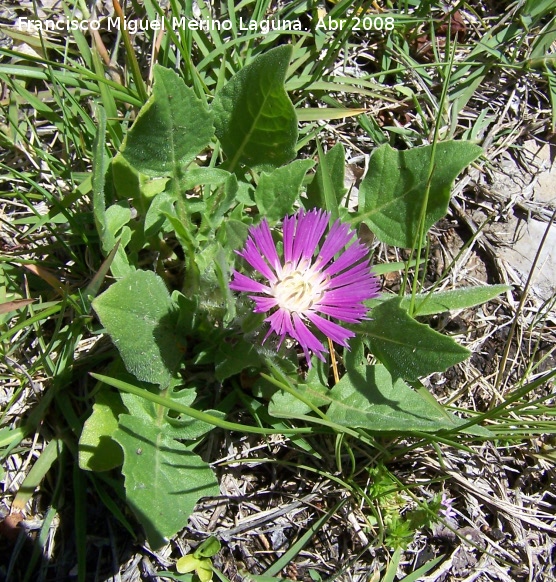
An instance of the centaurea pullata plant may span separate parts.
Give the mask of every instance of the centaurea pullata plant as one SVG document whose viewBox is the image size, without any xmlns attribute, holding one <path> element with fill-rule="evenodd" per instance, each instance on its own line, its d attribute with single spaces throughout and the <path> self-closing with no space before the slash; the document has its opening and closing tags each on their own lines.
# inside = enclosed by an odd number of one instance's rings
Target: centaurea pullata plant
<svg viewBox="0 0 556 582">
<path fill-rule="evenodd" d="M 257 281 L 234 270 L 230 288 L 237 291 L 246 292 L 256 305 L 254 312 L 269 314 L 265 321 L 271 325 L 265 339 L 273 332 L 279 336 L 281 343 L 288 336 L 297 341 L 303 350 L 310 367 L 310 351 L 324 361 L 325 346 L 313 332 L 315 328 L 326 337 L 344 347 L 348 347 L 348 339 L 354 336 L 354 332 L 328 319 L 329 317 L 345 323 L 359 323 L 364 319 L 368 310 L 362 302 L 379 296 L 379 282 L 371 269 L 368 248 L 360 241 L 350 226 L 337 220 L 329 229 L 330 213 L 319 209 L 314 209 L 307 212 L 302 209 L 295 214 L 284 218 L 282 227 L 284 256 L 280 257 L 266 220 L 251 228 L 244 249 L 238 253 L 265 281 Z"/>
<path fill-rule="evenodd" d="M 352 461 L 367 463 L 347 483 L 355 486 L 380 463 L 404 452 L 376 452 L 375 435 L 408 437 L 443 431 L 443 441 L 477 423 L 445 411 L 424 392 L 411 387 L 430 374 L 440 374 L 469 357 L 469 350 L 415 317 L 470 308 L 511 289 L 503 285 L 425 291 L 416 276 L 426 267 L 421 257 L 430 227 L 448 213 L 454 179 L 484 152 L 476 143 L 449 140 L 399 151 L 386 142 L 369 152 L 368 170 L 361 181 L 352 220 L 336 220 L 348 201 L 343 195 L 345 150 L 340 142 L 322 156 L 317 141 L 306 141 L 307 125 L 299 134 L 300 114 L 287 94 L 302 48 L 299 43 L 260 49 L 249 56 L 252 39 L 247 34 L 245 50 L 235 43 L 226 43 L 226 59 L 237 51 L 237 64 L 224 68 L 210 100 L 177 71 L 154 64 L 152 90 L 132 125 L 101 107 L 95 108 L 93 150 L 93 219 L 100 244 L 83 276 L 98 273 L 86 290 L 86 301 L 74 302 L 79 315 L 74 323 L 95 336 L 101 333 L 110 337 L 115 350 L 102 356 L 107 368 L 90 372 L 98 385 L 86 383 L 96 402 L 79 435 L 78 460 L 81 470 L 120 473 L 114 484 L 120 497 L 123 483 L 128 506 L 142 525 L 151 549 L 162 548 L 188 527 L 188 519 L 202 497 L 217 498 L 222 493 L 216 472 L 196 451 L 214 426 L 240 434 L 270 435 L 279 432 L 306 450 L 315 435 L 349 435 L 353 445 L 336 452 L 339 471 L 347 451 Z M 379 293 L 378 268 L 372 269 L 369 249 L 358 238 L 353 226 L 355 221 L 392 249 L 410 249 L 418 266 L 406 265 L 404 281 L 413 276 L 412 296 L 384 295 L 369 308 Z M 310 374 L 297 377 L 290 362 L 266 357 L 270 350 L 256 350 L 229 325 L 238 310 L 229 288 L 242 294 L 251 315 L 243 322 L 246 330 L 256 323 L 261 338 L 278 351 L 293 347 L 304 368 L 318 362 Z M 212 575 L 210 557 L 219 551 L 213 537 L 175 565 L 179 572 L 196 571 L 199 577 Z M 382 538 L 400 547 L 410 538 L 414 520 L 388 510 Z M 341 205 L 342 209 L 292 209 L 306 192 L 310 199 Z M 335 354 L 351 347 L 357 356 L 344 360 L 345 375 L 340 379 Z M 59 342 L 83 335 L 73 324 L 60 326 Z M 319 161 L 296 158 L 302 144 L 318 152 Z M 236 395 L 251 376 L 255 385 L 247 400 Z M 9 293 L 19 297 L 20 279 L 9 276 Z M 168 249 L 151 264 L 143 259 L 159 248 Z M 399 271 L 400 263 L 381 264 L 381 273 Z M 435 498 L 434 507 L 451 515 L 448 499 L 444 505 Z M 469 435 L 497 435 L 475 426 Z M 247 240 L 241 249 L 234 243 L 243 232 Z M 30 298 L 40 298 L 43 286 L 34 287 Z M 80 412 L 89 400 L 80 397 L 75 402 Z M 234 262 L 241 263 L 229 278 L 224 276 Z M 70 342 L 65 362 L 78 346 Z M 22 316 L 17 312 L 12 321 L 17 325 Z M 320 455 L 312 464 L 322 467 Z M 118 388 L 122 396 L 104 387 Z"/>
</svg>

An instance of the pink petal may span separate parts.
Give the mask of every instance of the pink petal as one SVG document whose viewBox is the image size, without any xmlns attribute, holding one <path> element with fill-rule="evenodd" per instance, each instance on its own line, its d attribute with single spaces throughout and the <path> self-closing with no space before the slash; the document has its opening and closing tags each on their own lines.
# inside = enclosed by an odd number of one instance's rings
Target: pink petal
<svg viewBox="0 0 556 582">
<path fill-rule="evenodd" d="M 273 297 L 266 297 L 254 296 L 250 295 L 249 297 L 256 303 L 256 307 L 253 312 L 259 313 L 268 312 L 273 308 L 277 306 L 277 300 Z"/>
<path fill-rule="evenodd" d="M 330 316 L 347 323 L 360 323 L 363 318 L 365 317 L 368 310 L 366 307 L 362 306 L 352 307 L 354 306 L 347 307 L 343 307 L 322 305 L 318 305 L 316 308 L 319 312 Z"/>
<path fill-rule="evenodd" d="M 328 276 L 332 276 L 360 262 L 360 261 L 368 256 L 368 249 L 361 244 L 355 243 L 349 247 L 334 261 L 330 265 L 324 272 Z"/>
<path fill-rule="evenodd" d="M 319 266 L 324 268 L 335 255 L 347 246 L 347 245 L 352 239 L 355 233 L 351 231 L 349 225 L 336 221 L 332 226 L 325 240 L 319 253 L 318 264 Z"/>
<path fill-rule="evenodd" d="M 248 277 L 234 270 L 233 273 L 234 278 L 229 285 L 230 289 L 237 291 L 250 292 L 257 292 L 269 294 L 271 291 L 270 287 L 269 287 L 251 279 Z"/>
<path fill-rule="evenodd" d="M 254 240 L 257 245 L 262 252 L 262 254 L 270 263 L 274 268 L 275 271 L 279 270 L 281 265 L 273 239 L 266 219 L 263 219 L 259 226 L 254 228 L 251 233 Z"/>
<path fill-rule="evenodd" d="M 265 261 L 252 238 L 248 238 L 245 244 L 245 249 L 240 254 L 251 266 L 265 276 L 268 280 L 272 282 L 276 281 L 276 276 Z"/>
<path fill-rule="evenodd" d="M 316 356 L 323 361 L 325 360 L 322 354 L 324 350 L 322 343 L 317 338 L 307 327 L 303 322 L 297 313 L 293 313 L 292 315 L 294 327 L 295 338 L 304 350 L 307 357 L 307 350 L 309 349 L 314 352 Z M 311 359 L 307 358 L 309 364 Z"/>
</svg>

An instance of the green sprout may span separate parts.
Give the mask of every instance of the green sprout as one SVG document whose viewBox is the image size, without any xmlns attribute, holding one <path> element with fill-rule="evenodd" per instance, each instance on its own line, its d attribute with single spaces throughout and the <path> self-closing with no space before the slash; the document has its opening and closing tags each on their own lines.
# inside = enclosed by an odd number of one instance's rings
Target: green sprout
<svg viewBox="0 0 556 582">
<path fill-rule="evenodd" d="M 212 562 L 211 558 L 220 550 L 221 546 L 220 542 L 214 537 L 210 537 L 197 547 L 193 554 L 189 554 L 182 557 L 177 561 L 176 566 L 178 573 L 187 573 L 194 572 L 201 582 L 211 582 L 213 575 Z"/>
</svg>

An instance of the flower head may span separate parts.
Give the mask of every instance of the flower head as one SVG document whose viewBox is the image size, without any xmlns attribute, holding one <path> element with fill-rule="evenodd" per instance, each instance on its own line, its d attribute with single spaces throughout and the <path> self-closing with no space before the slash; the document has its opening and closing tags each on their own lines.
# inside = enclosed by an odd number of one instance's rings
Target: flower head
<svg viewBox="0 0 556 582">
<path fill-rule="evenodd" d="M 457 515 L 453 507 L 453 503 L 455 500 L 455 498 L 449 498 L 445 492 L 443 492 L 441 497 L 439 515 L 443 518 L 447 520 L 454 520 L 457 516 Z"/>
<path fill-rule="evenodd" d="M 336 220 L 325 235 L 330 219 L 330 213 L 316 209 L 306 212 L 302 208 L 296 214 L 283 218 L 283 254 L 279 255 L 266 220 L 251 228 L 244 249 L 238 254 L 265 279 L 260 282 L 235 271 L 230 289 L 248 293 L 256 305 L 254 312 L 269 313 L 265 321 L 270 324 L 270 329 L 265 339 L 273 332 L 279 336 L 281 343 L 287 335 L 300 343 L 310 366 L 310 350 L 323 360 L 324 346 L 310 328 L 315 328 L 332 340 L 347 348 L 347 340 L 356 334 L 328 319 L 328 317 L 347 323 L 357 323 L 364 319 L 367 311 L 364 301 L 378 296 L 379 283 L 370 266 L 368 250 L 356 237 L 356 233 L 346 224 Z"/>
</svg>

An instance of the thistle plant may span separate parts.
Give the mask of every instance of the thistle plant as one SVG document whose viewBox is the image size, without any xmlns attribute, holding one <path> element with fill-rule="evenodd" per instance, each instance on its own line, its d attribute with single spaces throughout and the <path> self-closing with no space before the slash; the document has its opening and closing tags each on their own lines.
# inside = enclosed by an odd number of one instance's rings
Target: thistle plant
<svg viewBox="0 0 556 582">
<path fill-rule="evenodd" d="M 401 152 L 385 144 L 371 155 L 368 174 L 361 183 L 357 209 L 348 210 L 343 185 L 344 150 L 340 144 L 320 156 L 315 172 L 313 159 L 296 159 L 297 114 L 283 86 L 292 54 L 291 46 L 281 46 L 258 56 L 222 86 L 208 105 L 172 70 L 155 66 L 153 91 L 109 166 L 102 145 L 95 160 L 95 217 L 108 266 L 115 281 L 91 302 L 105 333 L 111 337 L 120 357 L 107 374 L 93 376 L 121 392 L 100 397 L 81 435 L 80 465 L 86 470 L 106 470 L 122 464 L 127 498 L 153 546 L 158 546 L 184 526 L 199 497 L 217 495 L 218 484 L 210 466 L 194 450 L 213 426 L 245 432 L 308 432 L 314 422 L 321 429 L 358 436 L 384 431 L 406 434 L 458 430 L 466 421 L 449 413 L 410 387 L 423 376 L 444 370 L 468 357 L 469 350 L 413 318 L 489 301 L 507 287 L 497 286 L 408 297 L 379 295 L 379 280 L 367 246 L 357 238 L 355 227 L 363 222 L 381 242 L 419 250 L 420 235 L 446 214 L 453 180 L 482 150 L 473 143 L 450 141 Z M 243 371 L 249 370 L 261 390 L 271 387 L 270 401 L 266 402 L 270 426 L 239 424 L 224 418 L 231 410 L 211 401 L 215 389 L 235 394 Z M 301 366 L 291 350 L 269 350 L 261 344 L 273 334 L 280 345 L 289 340 L 300 345 L 309 368 Z M 246 315 L 243 293 L 255 304 L 246 310 L 264 315 L 263 342 L 253 341 L 253 318 Z M 162 251 L 154 270 L 139 263 L 137 249 Z M 210 165 L 203 165 L 199 154 L 219 147 L 224 159 L 215 154 Z M 181 260 L 183 284 L 168 276 L 169 268 Z M 98 144 L 102 144 L 107 120 L 99 111 Z M 299 422 L 285 428 L 280 418 L 291 424 L 293 410 Z M 178 244 L 179 255 L 163 257 Z M 161 474 L 146 479 L 155 465 Z M 329 383 L 328 358 L 335 380 Z"/>
</svg>

